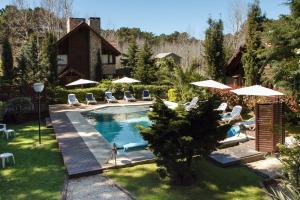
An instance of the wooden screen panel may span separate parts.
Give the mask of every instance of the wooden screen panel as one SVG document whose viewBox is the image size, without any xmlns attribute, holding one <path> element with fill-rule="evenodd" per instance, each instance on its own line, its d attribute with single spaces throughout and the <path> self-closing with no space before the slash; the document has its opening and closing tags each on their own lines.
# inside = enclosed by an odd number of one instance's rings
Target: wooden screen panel
<svg viewBox="0 0 300 200">
<path fill-rule="evenodd" d="M 256 104 L 255 110 L 256 116 L 256 150 L 262 152 L 275 152 L 278 150 L 277 145 L 279 143 L 284 143 L 284 137 L 285 139 L 284 130 L 284 107 L 283 103 L 275 102 L 277 103 L 274 103 Z"/>
</svg>

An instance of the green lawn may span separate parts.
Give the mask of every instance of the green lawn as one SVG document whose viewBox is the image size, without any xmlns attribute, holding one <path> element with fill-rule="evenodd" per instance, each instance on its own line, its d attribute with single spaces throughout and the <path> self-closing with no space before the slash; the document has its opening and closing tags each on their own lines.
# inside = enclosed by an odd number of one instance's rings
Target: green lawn
<svg viewBox="0 0 300 200">
<path fill-rule="evenodd" d="M 4 138 L 0 137 L 0 153 L 6 152 L 10 152 L 14 154 L 16 161 L 16 165 L 12 165 L 4 169 L 0 168 L 0 200 L 46 200 L 55 200 L 60 199 L 60 193 L 63 187 L 64 175 L 64 169 L 62 161 L 60 157 L 56 141 L 52 130 L 42 127 L 43 134 L 42 139 L 43 146 L 39 148 L 35 146 L 38 142 L 38 127 L 36 123 L 21 124 L 23 125 L 8 126 L 8 128 L 12 128 L 16 130 L 16 137 L 7 143 Z"/>
<path fill-rule="evenodd" d="M 161 181 L 156 173 L 156 164 L 149 164 L 141 165 L 129 168 L 117 169 L 106 172 L 106 174 L 137 197 L 137 199 L 142 200 L 198 200 L 205 199 L 203 200 L 224 199 L 240 199 L 255 200 L 266 199 L 266 194 L 260 188 L 259 184 L 262 179 L 244 167 L 224 168 L 218 167 L 210 162 L 202 160 L 204 161 L 196 161 L 194 166 L 197 172 L 198 182 L 192 186 L 170 186 L 167 181 Z"/>
</svg>

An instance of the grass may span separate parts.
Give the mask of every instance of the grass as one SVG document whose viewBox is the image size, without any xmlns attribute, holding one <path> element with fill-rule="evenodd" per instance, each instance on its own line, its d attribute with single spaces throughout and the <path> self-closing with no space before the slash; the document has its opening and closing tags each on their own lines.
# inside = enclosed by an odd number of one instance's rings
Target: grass
<svg viewBox="0 0 300 200">
<path fill-rule="evenodd" d="M 36 147 L 38 140 L 38 125 L 35 123 L 27 123 L 25 124 L 12 126 L 8 126 L 8 128 L 13 128 L 16 132 L 16 137 L 7 142 L 4 138 L 0 137 L 0 153 L 6 152 L 10 152 L 14 154 L 16 161 L 16 165 L 10 165 L 4 169 L 0 168 L 0 200 L 37 200 L 41 199 L 54 200 L 60 199 L 60 191 L 62 190 L 64 178 L 64 170 L 62 161 L 60 157 L 57 145 L 52 130 L 42 127 L 42 147 Z"/>
<path fill-rule="evenodd" d="M 261 178 L 244 167 L 224 168 L 218 167 L 210 162 L 203 160 L 196 160 L 194 166 L 198 179 L 197 183 L 191 186 L 170 186 L 166 180 L 161 180 L 156 173 L 156 164 L 148 164 L 127 168 L 117 169 L 106 172 L 106 175 L 113 179 L 119 184 L 125 188 L 140 200 L 184 200 L 207 199 L 211 200 L 216 199 L 240 199 L 255 200 L 266 199 L 266 195 L 260 187 L 259 184 L 262 179 Z"/>
</svg>

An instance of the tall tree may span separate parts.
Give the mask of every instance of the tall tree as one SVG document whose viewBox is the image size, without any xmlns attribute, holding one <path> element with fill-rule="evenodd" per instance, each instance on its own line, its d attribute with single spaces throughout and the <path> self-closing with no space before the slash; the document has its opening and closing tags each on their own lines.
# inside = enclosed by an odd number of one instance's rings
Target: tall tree
<svg viewBox="0 0 300 200">
<path fill-rule="evenodd" d="M 223 29 L 223 24 L 222 20 L 215 21 L 210 18 L 208 20 L 209 28 L 206 30 L 205 35 L 204 48 L 205 46 L 205 55 L 204 55 L 206 63 L 206 74 L 211 78 L 215 80 L 218 80 L 223 82 L 225 79 L 224 64 L 225 66 L 225 56 L 223 44 L 224 40 Z"/>
<path fill-rule="evenodd" d="M 15 79 L 21 84 L 32 84 L 33 82 L 40 81 L 44 81 L 47 77 L 47 70 L 43 68 L 40 68 L 39 61 L 38 53 L 37 40 L 36 35 L 31 35 L 29 39 L 22 46 L 22 48 L 20 54 L 17 59 L 17 66 L 15 70 L 16 71 L 15 76 L 16 74 Z"/>
<path fill-rule="evenodd" d="M 121 64 L 124 66 L 128 66 L 132 68 L 134 68 L 136 66 L 137 58 L 138 47 L 135 41 L 135 40 L 131 42 L 128 45 L 128 49 L 127 54 L 123 54 L 122 58 L 121 59 Z"/>
<path fill-rule="evenodd" d="M 47 33 L 42 43 L 40 59 L 41 61 L 41 69 L 47 73 L 47 78 L 50 83 L 55 83 L 57 79 L 57 53 L 56 42 L 57 40 L 54 34 L 50 33 Z"/>
<path fill-rule="evenodd" d="M 133 72 L 133 77 L 139 80 L 143 83 L 146 84 L 150 84 L 156 81 L 157 80 L 156 73 L 156 68 L 154 63 L 154 59 L 152 57 L 153 54 L 152 53 L 151 47 L 149 46 L 147 42 L 146 42 L 141 49 L 137 54 L 137 62 Z"/>
<path fill-rule="evenodd" d="M 261 59 L 259 55 L 263 47 L 262 48 L 261 34 L 262 36 L 263 26 L 264 16 L 262 16 L 261 11 L 258 0 L 255 0 L 255 1 L 251 6 L 248 13 L 247 24 L 246 43 L 245 48 L 246 48 L 245 52 L 242 57 L 242 61 L 244 69 L 245 75 L 245 84 L 249 86 L 249 85 L 260 84 L 261 80 L 261 76 L 263 72 L 263 68 L 264 64 Z"/>
<path fill-rule="evenodd" d="M 1 67 L 3 72 L 3 76 L 4 80 L 11 81 L 12 81 L 13 75 L 13 62 L 12 49 L 9 40 L 8 34 L 5 34 L 2 41 L 2 46 L 1 63 Z"/>
<path fill-rule="evenodd" d="M 102 62 L 100 52 L 100 50 L 98 50 L 97 55 L 96 71 L 96 79 L 97 81 L 101 81 L 103 78 L 103 73 Z"/>
</svg>

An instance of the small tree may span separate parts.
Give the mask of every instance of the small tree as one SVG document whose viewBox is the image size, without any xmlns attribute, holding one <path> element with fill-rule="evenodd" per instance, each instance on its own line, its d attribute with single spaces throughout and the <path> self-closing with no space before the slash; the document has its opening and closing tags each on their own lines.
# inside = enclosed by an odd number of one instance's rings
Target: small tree
<svg viewBox="0 0 300 200">
<path fill-rule="evenodd" d="M 12 81 L 13 75 L 13 62 L 12 49 L 9 40 L 8 34 L 5 34 L 2 41 L 2 45 L 1 64 L 2 65 L 1 67 L 3 72 L 3 76 L 4 80 L 11 81 Z"/>
<path fill-rule="evenodd" d="M 146 42 L 142 48 L 137 54 L 137 61 L 136 66 L 133 71 L 133 77 L 141 81 L 142 83 L 146 84 L 150 84 L 156 81 L 157 80 L 156 73 L 156 69 L 153 58 L 152 57 L 152 51 L 150 47 Z"/>
<path fill-rule="evenodd" d="M 102 62 L 100 52 L 100 50 L 98 50 L 97 55 L 96 71 L 96 79 L 97 81 L 101 81 L 103 78 L 103 73 Z"/>
<path fill-rule="evenodd" d="M 284 170 L 284 172 L 287 176 L 287 180 L 296 188 L 300 191 L 300 144 L 300 136 L 295 136 L 295 141 L 293 145 L 289 147 L 288 147 L 284 145 L 279 145 L 280 153 L 280 160 L 283 164 Z"/>
<path fill-rule="evenodd" d="M 135 41 L 134 39 L 134 41 L 129 43 L 128 45 L 128 49 L 127 54 L 123 54 L 121 60 L 122 67 L 123 66 L 128 66 L 132 68 L 132 69 L 135 68 L 137 60 L 137 57 L 138 47 Z"/>
<path fill-rule="evenodd" d="M 263 29 L 263 21 L 264 17 L 261 14 L 261 10 L 259 6 L 259 0 L 254 0 L 256 1 L 252 4 L 248 14 L 247 24 L 246 47 L 245 53 L 243 54 L 242 58 L 242 62 L 244 67 L 245 75 L 245 84 L 247 85 L 251 85 L 260 84 L 263 71 L 263 65 L 262 61 L 259 56 L 260 51 L 262 48 L 261 36 Z"/>
<path fill-rule="evenodd" d="M 207 76 L 211 78 L 211 79 L 218 80 L 223 82 L 225 79 L 225 73 L 224 69 L 225 61 L 225 56 L 223 44 L 224 40 L 223 29 L 223 24 L 222 20 L 215 21 L 210 18 L 208 20 L 209 28 L 206 30 L 205 35 L 204 48 L 205 46 L 205 56 L 204 56 L 206 64 L 206 72 Z"/>
<path fill-rule="evenodd" d="M 56 39 L 55 35 L 51 33 L 47 33 L 42 43 L 41 52 L 41 69 L 43 69 L 47 74 L 48 75 L 47 78 L 50 83 L 55 83 L 57 79 L 57 56 Z"/>
<path fill-rule="evenodd" d="M 153 106 L 153 112 L 149 113 L 149 117 L 153 123 L 150 128 L 142 129 L 141 134 L 143 135 L 144 139 L 148 141 L 150 146 L 157 158 L 158 172 L 162 178 L 169 177 L 174 184 L 190 184 L 196 180 L 195 174 L 192 170 L 192 164 L 193 156 L 197 155 L 203 158 L 216 149 L 219 141 L 225 138 L 228 125 L 220 127 L 217 122 L 220 118 L 219 114 L 214 109 L 215 107 L 214 98 L 210 98 L 209 100 L 203 103 L 199 103 L 198 107 L 188 112 L 183 110 L 175 111 L 168 108 L 161 99 L 158 99 Z"/>
</svg>

